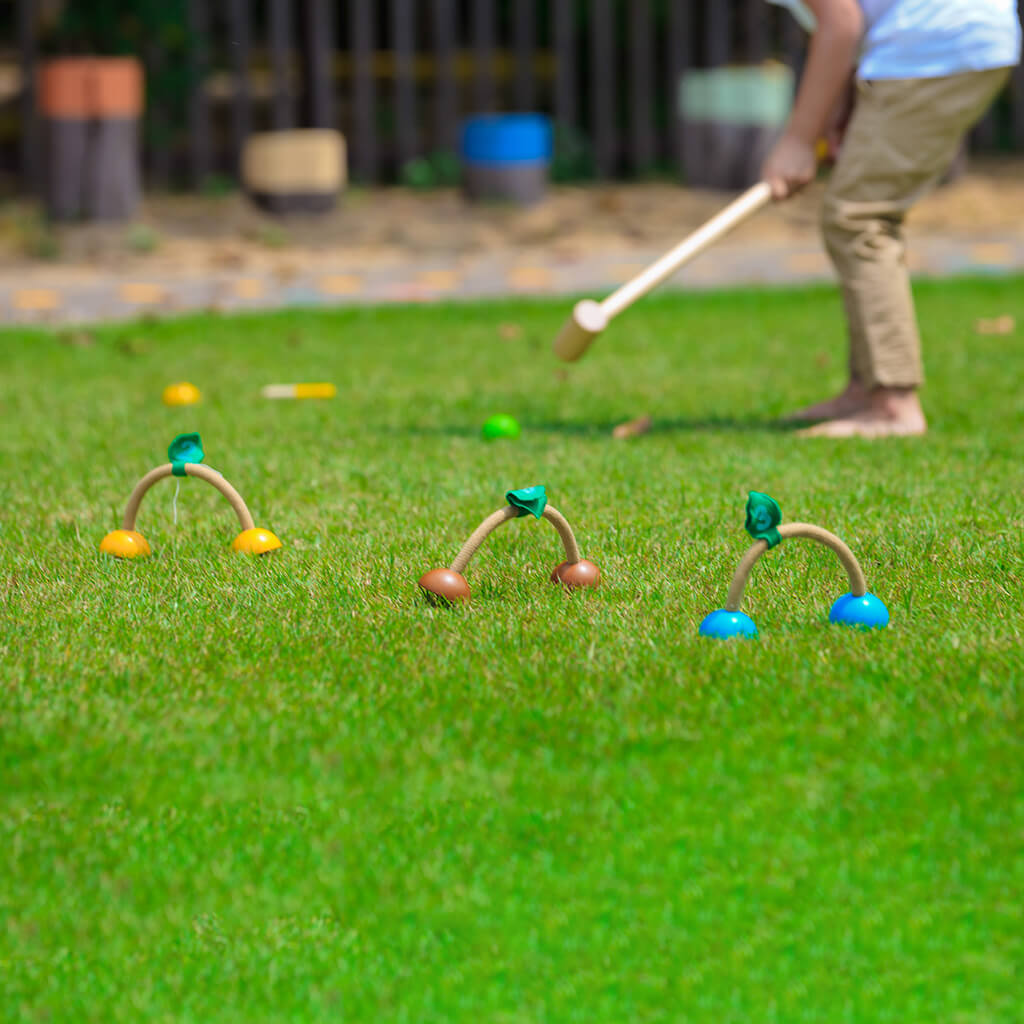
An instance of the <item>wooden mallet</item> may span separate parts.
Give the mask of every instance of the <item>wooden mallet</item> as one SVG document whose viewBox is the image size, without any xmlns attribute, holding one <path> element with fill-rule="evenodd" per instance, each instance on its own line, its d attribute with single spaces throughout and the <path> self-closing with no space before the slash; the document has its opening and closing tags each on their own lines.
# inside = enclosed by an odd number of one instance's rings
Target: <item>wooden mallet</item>
<svg viewBox="0 0 1024 1024">
<path fill-rule="evenodd" d="M 766 183 L 760 183 L 749 190 L 682 242 L 602 301 L 584 300 L 579 302 L 554 342 L 554 352 L 562 361 L 577 361 L 586 351 L 598 335 L 608 327 L 613 318 L 623 312 L 690 261 L 768 203 L 771 198 L 771 187 Z"/>
</svg>

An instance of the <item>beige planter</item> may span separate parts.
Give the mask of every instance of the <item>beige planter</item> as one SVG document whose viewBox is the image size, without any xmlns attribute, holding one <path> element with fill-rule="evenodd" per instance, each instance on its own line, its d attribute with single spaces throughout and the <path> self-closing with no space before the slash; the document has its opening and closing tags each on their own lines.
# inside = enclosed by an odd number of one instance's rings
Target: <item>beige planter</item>
<svg viewBox="0 0 1024 1024">
<path fill-rule="evenodd" d="M 347 181 L 346 150 L 344 136 L 333 130 L 308 129 L 254 134 L 247 139 L 242 156 L 242 180 L 245 191 L 256 204 L 272 213 L 322 212 L 332 208 Z"/>
</svg>

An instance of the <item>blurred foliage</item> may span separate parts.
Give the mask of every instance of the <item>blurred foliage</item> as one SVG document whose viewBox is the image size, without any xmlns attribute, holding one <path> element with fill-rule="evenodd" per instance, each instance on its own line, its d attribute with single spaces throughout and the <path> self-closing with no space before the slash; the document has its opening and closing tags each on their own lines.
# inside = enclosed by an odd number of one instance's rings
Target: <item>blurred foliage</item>
<svg viewBox="0 0 1024 1024">
<path fill-rule="evenodd" d="M 32 260 L 49 261 L 59 260 L 61 253 L 60 238 L 55 228 L 37 207 L 27 209 L 6 207 L 0 218 L 0 246 Z"/>
<path fill-rule="evenodd" d="M 74 0 L 63 8 L 49 34 L 51 46 L 61 53 L 86 53 L 104 56 L 127 55 L 143 55 L 147 49 L 159 48 L 169 56 L 184 53 L 187 42 L 187 0 Z"/>
<path fill-rule="evenodd" d="M 592 148 L 586 135 L 579 129 L 572 126 L 556 124 L 554 128 L 554 148 L 551 169 L 551 179 L 557 183 L 591 180 L 597 175 Z"/>
<path fill-rule="evenodd" d="M 159 247 L 161 240 L 159 232 L 150 225 L 141 222 L 130 225 L 125 237 L 125 243 L 128 249 L 138 254 L 148 254 L 153 252 Z"/>
<path fill-rule="evenodd" d="M 460 163 L 457 155 L 449 151 L 442 150 L 435 152 L 428 156 L 407 161 L 400 170 L 400 182 L 407 187 L 418 189 L 428 189 L 442 187 L 453 187 L 459 183 L 461 172 Z"/>
</svg>

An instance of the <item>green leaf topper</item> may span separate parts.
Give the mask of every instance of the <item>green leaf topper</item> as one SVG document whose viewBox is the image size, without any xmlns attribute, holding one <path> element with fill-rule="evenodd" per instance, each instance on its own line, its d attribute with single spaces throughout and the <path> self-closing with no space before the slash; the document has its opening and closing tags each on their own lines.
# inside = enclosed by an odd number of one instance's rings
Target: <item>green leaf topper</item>
<svg viewBox="0 0 1024 1024">
<path fill-rule="evenodd" d="M 202 463 L 205 456 L 200 435 L 196 433 L 185 433 L 177 436 L 172 442 L 168 449 L 168 458 L 172 465 L 172 471 L 175 476 L 186 476 L 184 467 L 186 463 L 197 464 Z"/>
<path fill-rule="evenodd" d="M 764 540 L 770 549 L 778 545 L 783 540 L 777 529 L 783 518 L 778 503 L 769 495 L 758 492 L 750 492 L 746 508 L 745 528 L 754 539 Z"/>
<path fill-rule="evenodd" d="M 506 502 L 518 511 L 517 513 L 520 517 L 531 513 L 537 519 L 541 518 L 547 503 L 546 491 L 543 485 L 509 491 L 506 495 Z"/>
</svg>

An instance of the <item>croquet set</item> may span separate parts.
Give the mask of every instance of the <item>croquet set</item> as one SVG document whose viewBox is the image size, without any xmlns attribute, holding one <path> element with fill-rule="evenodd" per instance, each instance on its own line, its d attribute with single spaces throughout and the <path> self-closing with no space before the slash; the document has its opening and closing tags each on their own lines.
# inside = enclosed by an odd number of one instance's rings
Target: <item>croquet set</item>
<svg viewBox="0 0 1024 1024">
<path fill-rule="evenodd" d="M 233 551 L 253 554 L 265 554 L 282 547 L 279 539 L 270 531 L 256 526 L 245 501 L 234 487 L 217 471 L 203 464 L 205 455 L 199 433 L 189 433 L 177 436 L 168 448 L 168 462 L 152 469 L 141 478 L 131 493 L 122 518 L 121 528 L 108 533 L 103 539 L 100 546 L 101 551 L 118 558 L 136 558 L 151 555 L 151 549 L 146 539 L 136 528 L 138 514 L 143 498 L 156 483 L 171 476 L 198 479 L 210 484 L 226 499 L 237 517 L 241 530 L 232 543 Z"/>
<path fill-rule="evenodd" d="M 762 556 L 786 540 L 810 540 L 834 552 L 849 580 L 849 591 L 836 600 L 829 613 L 829 622 L 861 629 L 885 628 L 890 616 L 882 601 L 868 591 L 864 571 L 848 546 L 828 529 L 806 523 L 782 523 L 781 511 L 774 499 L 764 493 L 750 492 L 745 525 L 754 542 L 741 559 L 730 584 L 724 608 L 710 613 L 699 626 L 700 636 L 719 639 L 758 636 L 757 625 L 739 609 L 750 575 Z M 750 189 L 686 239 L 601 302 L 586 299 L 578 303 L 554 342 L 554 352 L 563 361 L 577 361 L 611 322 L 670 276 L 771 201 L 771 188 L 763 182 Z M 583 558 L 573 530 L 564 514 L 549 504 L 544 486 L 508 490 L 503 505 L 477 525 L 450 565 L 427 571 L 418 581 L 419 589 L 431 604 L 448 606 L 469 602 L 472 594 L 465 573 L 475 554 L 495 531 L 512 521 L 531 517 L 549 522 L 558 535 L 566 557 L 550 572 L 550 581 L 571 592 L 600 586 L 602 573 L 594 563 Z M 203 464 L 205 455 L 198 433 L 178 435 L 168 448 L 168 462 L 151 470 L 137 483 L 128 500 L 120 527 L 102 538 L 101 551 L 118 559 L 132 559 L 151 555 L 150 545 L 135 526 L 143 497 L 158 481 L 173 476 L 203 480 L 221 493 L 232 508 L 242 529 L 231 545 L 236 552 L 264 555 L 281 548 L 281 541 L 270 531 L 256 526 L 244 499 L 220 473 Z M 267 386 L 261 394 L 270 399 L 335 397 L 336 389 L 329 383 Z M 518 438 L 521 428 L 514 418 L 504 414 L 490 417 L 481 431 L 485 441 Z M 184 381 L 166 389 L 162 398 L 167 405 L 190 405 L 200 400 L 199 390 Z"/>
<path fill-rule="evenodd" d="M 725 607 L 708 615 L 699 627 L 700 635 L 720 639 L 758 636 L 755 622 L 739 609 L 751 571 L 763 555 L 786 539 L 810 539 L 834 551 L 846 573 L 851 588 L 832 605 L 829 622 L 864 629 L 884 628 L 890 622 L 886 606 L 867 589 L 864 573 L 856 558 L 844 542 L 826 529 L 804 523 L 782 524 L 779 506 L 770 496 L 752 491 L 747 502 L 746 528 L 755 541 L 742 558 L 730 584 Z M 449 566 L 432 569 L 420 577 L 417 587 L 432 605 L 450 606 L 471 601 L 471 591 L 465 574 L 473 557 L 496 530 L 515 520 L 531 518 L 548 522 L 557 533 L 565 557 L 551 572 L 548 580 L 569 592 L 599 587 L 602 577 L 598 566 L 583 557 L 576 536 L 565 515 L 549 503 L 544 485 L 508 490 L 504 504 L 477 525 Z M 241 526 L 230 547 L 236 552 L 262 556 L 281 549 L 281 541 L 268 529 L 257 527 L 243 498 L 221 473 L 204 464 L 205 454 L 199 433 L 179 434 L 168 447 L 168 461 L 152 469 L 139 480 L 129 496 L 120 527 L 107 534 L 100 543 L 100 552 L 118 559 L 132 560 L 153 554 L 147 539 L 136 529 L 139 510 L 144 497 L 159 481 L 172 477 L 203 480 L 225 497 Z"/>
</svg>

